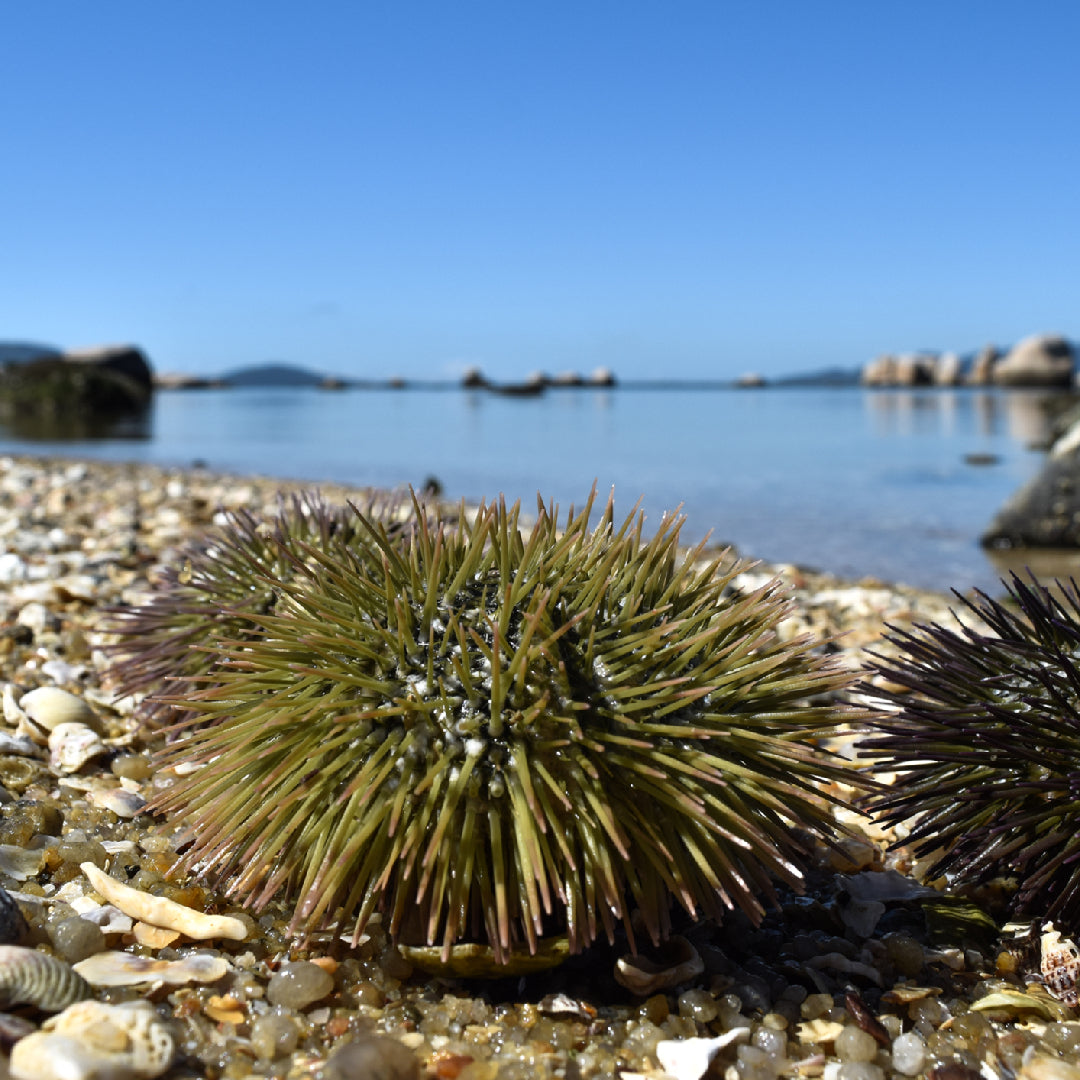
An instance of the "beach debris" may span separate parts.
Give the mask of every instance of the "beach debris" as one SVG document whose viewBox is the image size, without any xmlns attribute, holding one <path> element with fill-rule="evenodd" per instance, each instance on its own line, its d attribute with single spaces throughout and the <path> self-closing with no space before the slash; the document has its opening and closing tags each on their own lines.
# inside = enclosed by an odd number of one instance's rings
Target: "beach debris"
<svg viewBox="0 0 1080 1080">
<path fill-rule="evenodd" d="M 643 955 L 626 955 L 617 959 L 614 976 L 617 982 L 639 996 L 646 997 L 658 992 L 669 989 L 691 980 L 704 971 L 704 963 L 694 946 L 683 936 L 673 935 L 657 949 L 658 958 L 654 959 Z"/>
<path fill-rule="evenodd" d="M 748 1040 L 751 1033 L 749 1027 L 736 1027 L 714 1038 L 693 1038 L 677 1040 L 663 1040 L 657 1043 L 655 1053 L 657 1059 L 666 1074 L 678 1080 L 698 1080 L 707 1072 L 714 1057 L 725 1047 L 739 1041 Z"/>
<path fill-rule="evenodd" d="M 1040 968 L 1046 988 L 1052 996 L 1073 1008 L 1080 1003 L 1077 986 L 1080 973 L 1080 951 L 1071 938 L 1063 938 L 1051 921 L 1043 925 L 1040 941 Z"/>
<path fill-rule="evenodd" d="M 196 952 L 175 960 L 162 960 L 111 949 L 95 954 L 74 965 L 74 969 L 90 986 L 101 987 L 132 986 L 150 983 L 178 985 L 213 983 L 224 977 L 231 968 L 227 958 L 217 954 Z"/>
<path fill-rule="evenodd" d="M 14 1045 L 10 1059 L 10 1075 L 15 1080 L 150 1080 L 163 1074 L 170 1067 L 175 1051 L 174 1040 L 168 1025 L 162 1021 L 149 1003 L 140 1001 L 111 1005 L 96 1001 L 84 1001 L 73 1005 L 46 1021 L 41 1031 L 28 1035 Z"/>
<path fill-rule="evenodd" d="M 81 697 L 60 688 L 51 686 L 41 686 L 22 695 L 16 704 L 24 717 L 30 721 L 30 728 L 25 733 L 33 738 L 35 733 L 49 733 L 62 724 L 79 723 L 101 732 L 100 722 L 93 710 Z"/>
<path fill-rule="evenodd" d="M 2 945 L 0 949 L 0 1008 L 8 1009 L 18 1005 L 31 1005 L 44 1012 L 55 1012 L 92 995 L 90 986 L 70 965 L 61 960 L 32 948 L 15 945 Z"/>
<path fill-rule="evenodd" d="M 55 772 L 69 774 L 77 772 L 89 761 L 108 752 L 98 733 L 86 724 L 79 722 L 65 722 L 58 725 L 51 730 L 48 737 L 48 745 L 50 753 L 50 766 Z"/>
<path fill-rule="evenodd" d="M 92 886 L 104 899 L 135 919 L 160 927 L 175 930 L 190 938 L 198 940 L 221 938 L 244 940 L 249 929 L 242 920 L 230 916 L 208 915 L 165 898 L 154 896 L 121 883 L 90 862 L 82 862 L 80 867 Z"/>
</svg>

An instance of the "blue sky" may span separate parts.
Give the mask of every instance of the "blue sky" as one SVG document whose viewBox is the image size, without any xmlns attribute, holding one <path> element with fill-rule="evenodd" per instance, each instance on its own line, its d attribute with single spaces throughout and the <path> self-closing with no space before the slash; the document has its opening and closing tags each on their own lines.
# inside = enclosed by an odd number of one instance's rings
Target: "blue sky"
<svg viewBox="0 0 1080 1080">
<path fill-rule="evenodd" d="M 836 364 L 853 367 L 879 352 L 929 347 L 962 351 L 1044 330 L 1080 337 L 1078 5 L 1062 3 L 685 2 L 288 2 L 89 3 L 60 0 L 0 7 L 0 340 L 37 340 L 68 347 L 128 339 L 144 346 L 158 370 L 210 372 L 276 359 L 355 376 L 445 378 L 474 363 L 497 378 L 607 365 L 623 377 L 772 375 Z"/>
</svg>

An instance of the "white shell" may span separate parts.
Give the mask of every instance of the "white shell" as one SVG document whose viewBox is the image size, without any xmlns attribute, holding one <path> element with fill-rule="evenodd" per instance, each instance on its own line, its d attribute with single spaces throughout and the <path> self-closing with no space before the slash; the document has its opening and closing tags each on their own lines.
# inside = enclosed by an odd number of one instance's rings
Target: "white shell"
<svg viewBox="0 0 1080 1080">
<path fill-rule="evenodd" d="M 93 955 L 72 966 L 90 985 L 99 987 L 128 986 L 149 983 L 166 983 L 174 985 L 215 982 L 224 977 L 231 967 L 223 956 L 206 953 L 194 953 L 172 961 L 154 959 L 120 951 L 105 951 Z"/>
<path fill-rule="evenodd" d="M 1062 938 L 1059 931 L 1055 930 L 1052 921 L 1044 924 L 1040 942 L 1041 959 L 1040 968 L 1047 989 L 1052 996 L 1071 1007 L 1076 1007 L 1080 1002 L 1077 983 L 1080 978 L 1080 950 L 1070 938 Z"/>
<path fill-rule="evenodd" d="M 749 1027 L 736 1027 L 715 1038 L 695 1038 L 659 1041 L 656 1046 L 656 1057 L 665 1073 L 678 1080 L 697 1080 L 706 1074 L 712 1060 L 721 1049 L 737 1041 L 749 1039 L 750 1031 Z"/>
<path fill-rule="evenodd" d="M 81 722 L 65 722 L 57 725 L 51 730 L 48 739 L 51 768 L 59 773 L 70 774 L 78 771 L 90 760 L 107 752 L 107 748 L 93 729 Z"/>
<path fill-rule="evenodd" d="M 147 800 L 137 793 L 120 787 L 91 790 L 88 795 L 89 800 L 93 805 L 113 811 L 118 817 L 130 819 L 142 812 L 146 805 Z"/>
<path fill-rule="evenodd" d="M 12 1080 L 100 1080 L 103 1076 L 115 1080 L 151 1080 L 167 1071 L 174 1057 L 174 1040 L 167 1024 L 160 1019 L 151 1005 L 142 1001 L 111 1005 L 89 1000 L 73 1005 L 45 1022 L 42 1029 L 18 1041 L 12 1049 L 9 1066 Z"/>
<path fill-rule="evenodd" d="M 63 723 L 79 723 L 100 730 L 100 723 L 90 706 L 80 697 L 58 687 L 41 686 L 23 695 L 17 704 L 23 713 L 39 728 L 50 732 Z"/>
</svg>

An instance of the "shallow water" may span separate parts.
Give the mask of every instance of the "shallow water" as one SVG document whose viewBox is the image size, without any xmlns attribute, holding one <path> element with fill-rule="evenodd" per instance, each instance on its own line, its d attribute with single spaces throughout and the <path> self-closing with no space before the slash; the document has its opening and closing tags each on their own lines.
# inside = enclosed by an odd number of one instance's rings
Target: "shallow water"
<svg viewBox="0 0 1080 1080">
<path fill-rule="evenodd" d="M 595 480 L 604 496 L 614 484 L 617 513 L 628 512 L 640 496 L 650 522 L 681 504 L 688 518 L 683 537 L 695 541 L 706 534 L 766 560 L 793 562 L 855 577 L 867 575 L 929 588 L 997 588 L 998 573 L 976 541 L 998 507 L 1038 467 L 1042 455 L 1029 447 L 1046 439 L 1049 415 L 1063 398 L 1028 390 L 866 390 L 859 388 L 627 388 L 550 390 L 540 397 L 520 399 L 452 388 L 385 390 L 250 389 L 161 392 L 145 422 L 97 437 L 26 439 L 0 427 L 0 451 L 102 457 L 184 465 L 200 460 L 212 469 L 361 484 L 420 484 L 435 475 L 448 495 L 472 500 L 504 494 L 532 508 L 538 492 L 565 507 L 582 502 Z"/>
</svg>

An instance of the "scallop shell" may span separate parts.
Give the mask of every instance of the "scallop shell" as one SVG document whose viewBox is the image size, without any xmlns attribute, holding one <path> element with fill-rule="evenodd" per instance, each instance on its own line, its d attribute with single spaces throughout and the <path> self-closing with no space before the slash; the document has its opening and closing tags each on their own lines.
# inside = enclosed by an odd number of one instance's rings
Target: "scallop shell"
<svg viewBox="0 0 1080 1080">
<path fill-rule="evenodd" d="M 1060 932 L 1054 929 L 1053 923 L 1045 923 L 1040 941 L 1041 959 L 1040 967 L 1046 988 L 1054 997 L 1070 1007 L 1076 1007 L 1080 1002 L 1077 983 L 1080 978 L 1080 950 L 1071 939 L 1061 937 Z"/>
<path fill-rule="evenodd" d="M 93 995 L 89 984 L 67 964 L 56 958 L 31 948 L 14 945 L 2 945 L 0 949 L 0 1008 L 7 1009 L 20 1004 L 32 1005 L 45 1012 L 56 1012 Z"/>
</svg>

